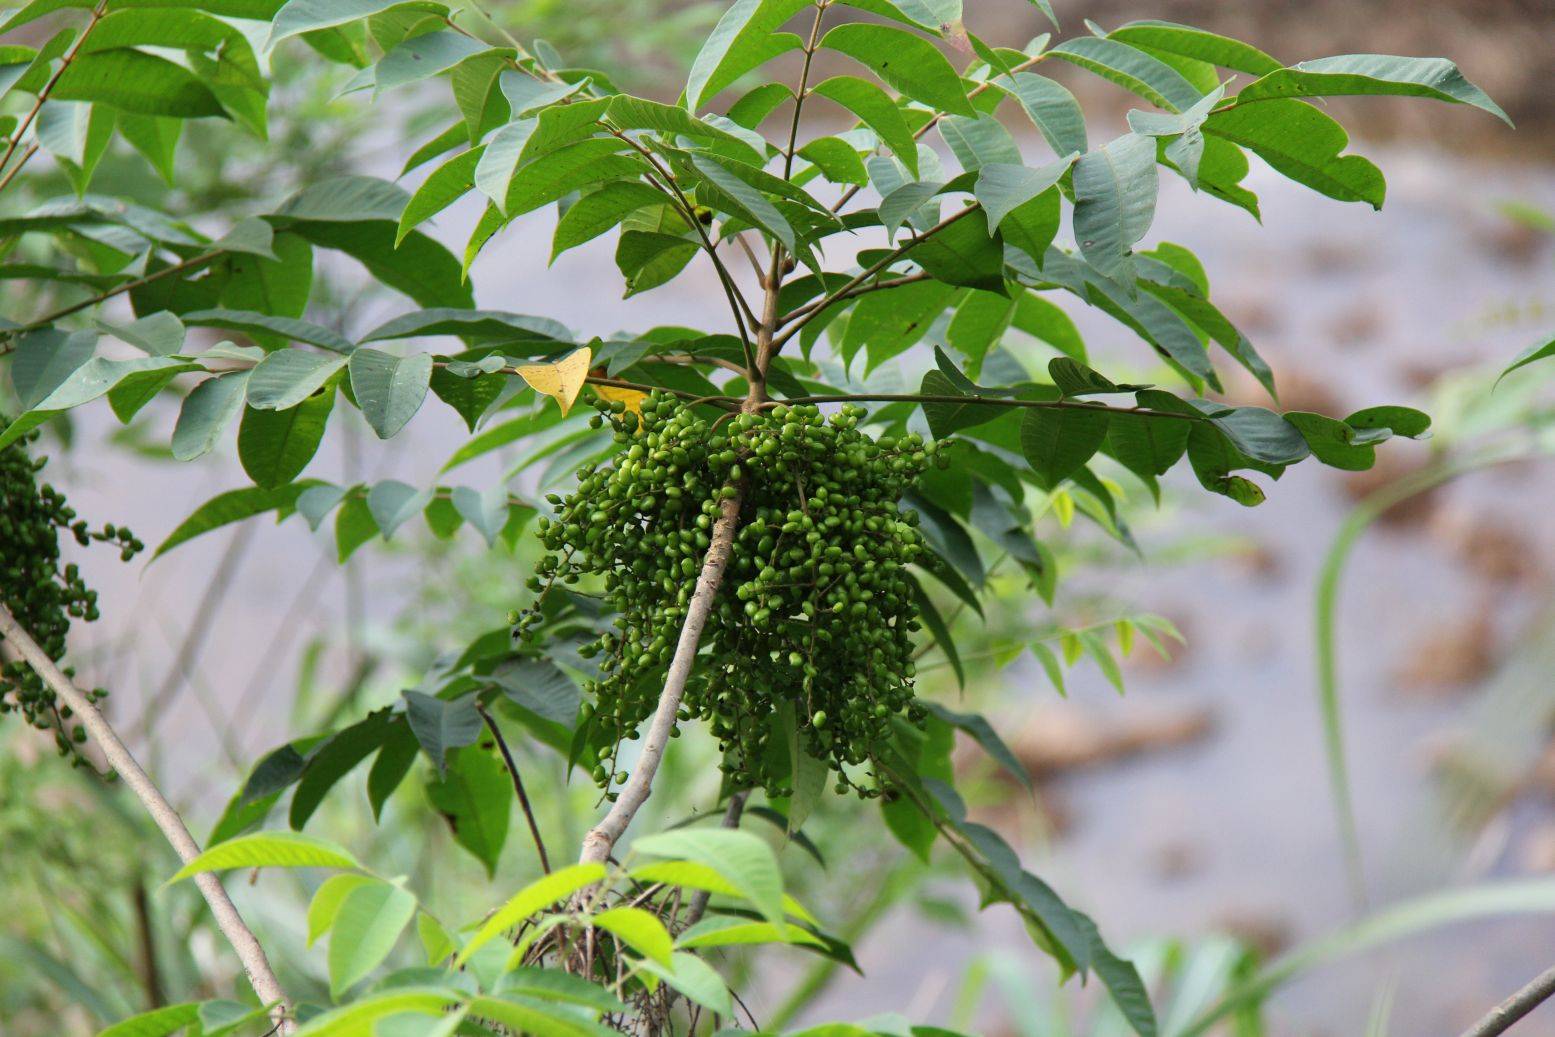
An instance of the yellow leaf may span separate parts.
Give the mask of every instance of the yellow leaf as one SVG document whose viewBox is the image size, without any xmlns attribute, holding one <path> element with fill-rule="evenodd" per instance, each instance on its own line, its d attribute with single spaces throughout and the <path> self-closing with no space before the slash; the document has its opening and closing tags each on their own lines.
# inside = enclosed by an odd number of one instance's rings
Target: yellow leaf
<svg viewBox="0 0 1555 1037">
<path fill-rule="evenodd" d="M 605 385 L 593 385 L 593 391 L 601 398 L 610 402 L 620 401 L 624 403 L 627 410 L 633 412 L 641 419 L 642 413 L 642 402 L 647 394 L 638 390 Z"/>
<path fill-rule="evenodd" d="M 591 349 L 583 347 L 557 362 L 548 364 L 528 364 L 517 367 L 517 372 L 536 392 L 556 398 L 564 416 L 575 401 L 587 378 L 591 360 Z"/>
</svg>

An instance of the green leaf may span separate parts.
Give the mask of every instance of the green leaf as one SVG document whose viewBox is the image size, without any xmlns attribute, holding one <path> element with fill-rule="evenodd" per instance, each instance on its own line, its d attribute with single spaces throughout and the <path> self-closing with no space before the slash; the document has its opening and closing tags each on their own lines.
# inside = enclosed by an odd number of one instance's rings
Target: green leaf
<svg viewBox="0 0 1555 1037">
<path fill-rule="evenodd" d="M 736 204 L 735 213 L 768 232 L 792 252 L 795 248 L 795 235 L 792 226 L 767 196 L 747 181 L 738 164 L 724 162 L 710 155 L 699 153 L 692 156 L 692 164 L 698 173 Z"/>
<path fill-rule="evenodd" d="M 574 191 L 602 181 L 632 179 L 642 172 L 641 161 L 617 153 L 622 145 L 613 138 L 583 140 L 551 153 L 544 162 L 534 162 L 521 168 L 513 178 L 506 194 L 501 200 L 503 211 L 509 219 L 553 202 Z"/>
<path fill-rule="evenodd" d="M 810 163 L 828 180 L 834 183 L 867 186 L 868 174 L 863 162 L 854 146 L 837 137 L 823 136 L 814 139 L 799 148 L 797 154 Z"/>
<path fill-rule="evenodd" d="M 421 406 L 427 394 L 433 369 L 433 359 L 430 354 L 418 353 L 403 358 L 371 348 L 359 348 L 350 355 L 349 368 L 352 393 L 364 417 L 380 439 L 388 439 L 400 431 Z"/>
<path fill-rule="evenodd" d="M 771 55 L 770 41 L 779 28 L 799 11 L 809 6 L 809 0 L 738 0 L 723 15 L 693 60 L 685 92 L 687 108 L 692 112 L 754 65 Z"/>
<path fill-rule="evenodd" d="M 368 492 L 366 500 L 370 513 L 385 539 L 391 538 L 395 530 L 405 522 L 423 512 L 432 499 L 432 491 L 420 489 L 396 480 L 384 480 L 373 485 Z"/>
<path fill-rule="evenodd" d="M 1163 474 L 1178 462 L 1186 449 L 1193 422 L 1189 420 L 1138 414 L 1116 413 L 1111 416 L 1108 431 L 1109 450 L 1118 461 L 1153 487 L 1155 477 Z"/>
<path fill-rule="evenodd" d="M 477 699 L 473 694 L 454 700 L 446 700 L 408 689 L 404 694 L 408 722 L 420 745 L 440 771 L 446 768 L 448 754 L 457 749 L 475 744 L 483 728 L 483 722 L 479 712 Z"/>
<path fill-rule="evenodd" d="M 385 960 L 404 929 L 415 915 L 417 904 L 415 896 L 401 888 L 381 880 L 353 888 L 339 906 L 331 933 L 328 960 L 331 996 L 337 999 Z"/>
<path fill-rule="evenodd" d="M 484 375 L 472 378 L 461 377 L 450 372 L 445 368 L 433 368 L 430 385 L 432 392 L 456 411 L 465 422 L 469 431 L 474 432 L 479 420 L 502 392 L 505 378 L 495 375 Z"/>
<path fill-rule="evenodd" d="M 1047 488 L 1052 489 L 1083 466 L 1100 447 L 1107 434 L 1110 415 L 1104 408 L 1074 407 L 1029 409 L 1023 416 L 1020 429 L 1021 446 L 1027 460 Z"/>
<path fill-rule="evenodd" d="M 656 131 L 670 136 L 687 136 L 734 146 L 754 164 L 762 164 L 767 157 L 744 138 L 705 121 L 695 118 L 685 108 L 623 94 L 610 99 L 605 115 L 619 128 Z"/>
<path fill-rule="evenodd" d="M 347 363 L 345 356 L 325 356 L 296 349 L 285 349 L 268 355 L 252 370 L 248 382 L 246 402 L 248 407 L 261 410 L 285 410 L 295 407 L 324 387 Z"/>
<path fill-rule="evenodd" d="M 499 980 L 497 992 L 505 995 L 516 994 L 543 1000 L 584 1006 L 601 1012 L 616 1013 L 628 1011 L 622 1002 L 598 985 L 583 978 L 558 969 L 523 966 L 504 973 Z"/>
<path fill-rule="evenodd" d="M 846 364 L 850 364 L 861 348 L 868 348 L 866 369 L 872 369 L 885 360 L 904 352 L 928 333 L 934 319 L 950 305 L 956 294 L 955 287 L 926 281 L 873 292 L 861 298 L 851 311 L 838 351 Z"/>
<path fill-rule="evenodd" d="M 325 391 L 288 410 L 265 410 L 245 407 L 238 434 L 238 455 L 245 472 L 261 487 L 274 488 L 293 481 L 305 468 L 316 452 L 321 441 L 334 403 L 334 389 L 327 385 Z"/>
<path fill-rule="evenodd" d="M 0 448 L 7 446 L 59 413 L 96 400 L 129 378 L 149 373 L 164 371 L 194 370 L 192 366 L 172 357 L 150 357 L 120 360 L 93 357 L 77 368 L 41 401 L 10 423 L 0 435 Z"/>
<path fill-rule="evenodd" d="M 1074 166 L 1074 232 L 1082 254 L 1100 272 L 1113 278 L 1127 273 L 1131 248 L 1147 234 L 1154 217 L 1157 190 L 1156 149 L 1153 140 L 1130 132 L 1114 140 L 1098 150 L 1081 156 Z"/>
<path fill-rule="evenodd" d="M 733 1016 L 733 1003 L 728 987 L 714 969 L 694 954 L 678 951 L 673 954 L 670 968 L 649 959 L 643 963 L 644 970 L 653 973 L 689 1000 L 722 1015 Z"/>
<path fill-rule="evenodd" d="M 571 343 L 571 331 L 551 318 L 535 317 L 503 311 L 439 307 L 403 314 L 384 323 L 367 334 L 361 341 L 368 342 L 427 336 L 452 336 L 480 340 L 502 340 L 505 348 L 512 348 L 517 341 L 530 340 Z M 550 352 L 555 346 L 543 346 L 544 351 Z"/>
<path fill-rule="evenodd" d="M 106 1028 L 99 1033 L 97 1037 L 168 1037 L 199 1019 L 199 1003 L 184 1003 L 159 1008 L 125 1019 Z"/>
<path fill-rule="evenodd" d="M 979 207 L 934 234 L 922 236 L 903 258 L 917 263 L 934 278 L 943 284 L 969 287 L 1001 294 L 1005 292 L 1003 248 L 990 232 L 986 213 Z"/>
<path fill-rule="evenodd" d="M 609 231 L 632 213 L 651 205 L 663 205 L 667 198 L 657 190 L 637 181 L 615 181 L 585 195 L 566 209 L 557 223 L 552 242 L 551 262 L 564 252 Z"/>
<path fill-rule="evenodd" d="M 102 330 L 152 356 L 163 356 L 179 353 L 183 346 L 186 332 L 184 324 L 175 314 L 165 311 L 158 311 L 124 325 L 111 325 L 101 321 L 96 322 Z"/>
<path fill-rule="evenodd" d="M 414 36 L 394 46 L 374 67 L 373 85 L 379 91 L 423 80 L 443 73 L 476 55 L 491 52 L 491 48 L 472 36 L 456 31 L 437 31 Z"/>
<path fill-rule="evenodd" d="M 454 962 L 456 967 L 463 966 L 476 951 L 489 942 L 548 906 L 558 902 L 606 877 L 607 871 L 604 865 L 596 863 L 582 863 L 560 868 L 524 887 L 488 918 L 460 951 Z"/>
<path fill-rule="evenodd" d="M 459 515 L 472 525 L 486 539 L 488 546 L 494 546 L 508 520 L 510 503 L 506 486 L 497 482 L 481 492 L 466 486 L 456 487 L 452 493 L 452 502 Z"/>
<path fill-rule="evenodd" d="M 987 115 L 972 119 L 948 114 L 939 120 L 938 130 L 965 172 L 974 172 L 988 164 L 1020 165 L 1022 161 L 1019 148 L 1013 137 L 997 118 Z"/>
<path fill-rule="evenodd" d="M 1052 48 L 1048 53 L 1055 57 L 1073 63 L 1117 84 L 1158 106 L 1173 111 L 1181 111 L 1190 107 L 1200 99 L 1202 93 L 1175 69 L 1157 58 L 1117 40 L 1100 37 L 1074 37 Z"/>
<path fill-rule="evenodd" d="M 361 865 L 349 852 L 333 843 L 295 832 L 269 831 L 239 836 L 210 848 L 182 867 L 168 882 L 174 882 L 200 873 L 240 868 L 291 867 L 319 867 L 361 870 Z"/>
<path fill-rule="evenodd" d="M 837 25 L 827 32 L 820 42 L 820 47 L 846 54 L 868 67 L 885 82 L 906 96 L 934 109 L 975 119 L 977 114 L 968 100 L 959 75 L 935 46 L 912 32 L 891 26 L 856 23 Z"/>
<path fill-rule="evenodd" d="M 205 309 L 186 312 L 182 316 L 183 323 L 190 326 L 214 327 L 242 332 L 260 342 L 286 340 L 302 342 L 342 354 L 349 353 L 354 345 L 337 332 L 318 324 L 297 318 L 239 309 Z"/>
<path fill-rule="evenodd" d="M 1007 408 L 969 398 L 965 403 L 927 402 L 922 404 L 923 413 L 935 438 L 943 439 L 959 431 L 989 422 L 1001 416 Z M 942 371 L 932 370 L 924 375 L 920 389 L 922 395 L 963 395 L 962 388 L 953 383 Z"/>
<path fill-rule="evenodd" d="M 411 230 L 451 205 L 475 186 L 475 172 L 486 148 L 482 145 L 457 155 L 443 163 L 426 178 L 411 197 L 398 221 L 395 242 L 396 248 Z"/>
<path fill-rule="evenodd" d="M 750 833 L 726 829 L 692 828 L 663 832 L 637 838 L 632 845 L 635 850 L 655 856 L 673 858 L 706 865 L 728 881 L 770 921 L 776 924 L 782 922 L 782 881 L 776 860 L 766 843 Z"/>
<path fill-rule="evenodd" d="M 647 231 L 629 230 L 621 234 L 615 254 L 615 262 L 626 281 L 627 297 L 662 285 L 680 273 L 694 257 L 699 247 L 697 242 L 680 236 Z"/>
<path fill-rule="evenodd" d="M 1276 98 L 1357 95 L 1388 95 L 1420 97 L 1470 105 L 1490 113 L 1511 125 L 1506 113 L 1478 87 L 1466 79 L 1454 63 L 1446 59 L 1367 54 L 1356 54 L 1320 58 L 1271 72 L 1244 88 L 1235 98 L 1235 106 Z"/>
<path fill-rule="evenodd" d="M 446 774 L 429 782 L 426 788 L 429 801 L 448 821 L 456 841 L 484 865 L 489 876 L 494 877 L 499 857 L 507 836 L 514 793 L 509 776 L 502 762 L 491 753 L 473 745 L 455 751 L 450 758 Z"/>
<path fill-rule="evenodd" d="M 439 243 L 419 232 L 412 231 L 396 246 L 397 222 L 392 221 L 351 222 L 316 222 L 295 224 L 294 230 L 314 244 L 344 252 L 359 261 L 377 281 L 406 295 L 422 306 L 473 306 L 473 291 L 464 279 L 460 262 Z"/>
<path fill-rule="evenodd" d="M 1315 457 L 1325 465 L 1349 471 L 1362 471 L 1371 468 L 1375 462 L 1375 448 L 1372 442 L 1358 440 L 1362 434 L 1344 422 L 1316 413 L 1294 411 L 1283 414 L 1284 420 L 1295 426 Z"/>
<path fill-rule="evenodd" d="M 309 242 L 299 235 L 271 230 L 267 244 L 273 255 L 269 257 L 247 252 L 227 256 L 224 263 L 229 276 L 220 290 L 220 302 L 227 312 L 238 311 L 280 318 L 298 318 L 305 311 L 313 281 L 313 249 Z M 270 334 L 261 326 L 241 328 L 260 344 L 272 349 L 284 343 L 284 333 Z M 216 299 L 200 302 L 199 307 L 214 306 Z"/>
<path fill-rule="evenodd" d="M 925 708 L 934 716 L 971 736 L 986 753 L 1030 791 L 1034 787 L 1029 773 L 986 719 L 979 714 L 959 713 L 937 703 L 925 702 Z"/>
<path fill-rule="evenodd" d="M 209 452 L 242 409 L 249 372 L 238 371 L 206 379 L 195 387 L 184 400 L 172 435 L 171 448 L 174 458 L 181 461 L 193 460 Z"/>
<path fill-rule="evenodd" d="M 350 23 L 401 5 L 406 0 L 289 0 L 275 14 L 265 46 L 267 50 L 288 37 Z"/>
<path fill-rule="evenodd" d="M 599 1023 L 570 1007 L 553 1005 L 543 1001 L 518 995 L 503 997 L 477 996 L 469 1004 L 470 1012 L 480 1018 L 501 1024 L 508 1032 L 525 1034 L 534 1037 L 610 1037 L 618 1031 Z"/>
<path fill-rule="evenodd" d="M 248 487 L 219 494 L 203 504 L 173 530 L 153 553 L 153 560 L 170 550 L 196 537 L 226 525 L 269 511 L 286 511 L 294 507 L 300 495 L 309 488 L 318 484 L 317 480 L 305 480 L 276 488 Z"/>
<path fill-rule="evenodd" d="M 50 96 L 56 100 L 87 101 L 142 115 L 193 118 L 212 116 L 225 117 L 225 110 L 212 92 L 193 72 L 167 59 L 131 48 L 122 48 L 87 54 L 80 54 L 59 74 Z"/>
<path fill-rule="evenodd" d="M 119 112 L 117 126 L 121 136 L 145 158 L 168 186 L 175 184 L 175 165 L 177 145 L 184 126 L 183 120 L 174 118 L 142 115 L 126 112 Z"/>
<path fill-rule="evenodd" d="M 589 924 L 613 934 L 628 946 L 647 958 L 669 967 L 675 942 L 657 917 L 640 908 L 625 906 L 604 911 L 589 917 Z"/>
<path fill-rule="evenodd" d="M 357 888 L 380 881 L 370 876 L 356 873 L 343 873 L 332 876 L 319 886 L 310 902 L 307 913 L 308 936 L 307 943 L 310 947 L 332 927 L 341 905 L 349 894 Z"/>
<path fill-rule="evenodd" d="M 334 1010 L 317 1015 L 295 1031 L 295 1037 L 338 1037 L 342 1034 L 365 1035 L 372 1033 L 374 1021 L 405 1014 L 417 1014 L 435 1017 L 442 1017 L 447 1009 L 463 1000 L 463 995 L 455 991 L 430 988 L 401 988 L 370 995 Z"/>
<path fill-rule="evenodd" d="M 1204 123 L 1203 132 L 1252 150 L 1278 172 L 1329 197 L 1342 201 L 1362 201 L 1381 209 L 1385 195 L 1385 181 L 1379 168 L 1362 156 L 1341 154 L 1349 143 L 1348 135 L 1340 124 L 1311 104 L 1291 98 L 1272 98 L 1247 107 L 1236 106 L 1213 113 Z"/>
<path fill-rule="evenodd" d="M 1262 76 L 1281 68 L 1281 62 L 1247 43 L 1190 26 L 1165 21 L 1143 20 L 1128 23 L 1107 34 L 1109 38 L 1123 42 L 1248 73 L 1255 76 Z"/>
<path fill-rule="evenodd" d="M 1056 155 L 1087 152 L 1088 148 L 1086 128 L 1083 113 L 1078 102 L 1066 88 L 1051 79 L 1029 72 L 1020 72 L 1014 78 L 1013 91 L 1016 98 Z"/>
<path fill-rule="evenodd" d="M 25 333 L 17 342 L 9 371 L 12 384 L 22 410 L 27 411 L 36 407 L 92 358 L 98 336 L 92 331 L 67 332 L 51 327 Z"/>
<path fill-rule="evenodd" d="M 1411 438 L 1422 438 L 1429 430 L 1431 423 L 1429 415 L 1412 408 L 1393 405 L 1385 405 L 1365 409 L 1352 413 L 1344 419 L 1346 424 L 1355 429 L 1368 430 L 1386 429 L 1395 435 Z"/>
<path fill-rule="evenodd" d="M 919 175 L 917 144 L 902 112 L 888 94 L 875 84 L 858 77 L 845 75 L 831 77 L 811 88 L 811 94 L 828 98 L 852 113 L 875 134 L 915 178 Z"/>
<path fill-rule="evenodd" d="M 1007 216 L 1031 202 L 1058 183 L 1070 167 L 1080 156 L 1074 152 L 1057 161 L 1035 169 L 1015 164 L 992 163 L 981 167 L 973 192 L 987 213 L 990 224 L 1000 230 Z M 1033 258 L 1040 260 L 1046 249 L 1045 245 L 1041 250 L 1033 254 Z"/>
</svg>

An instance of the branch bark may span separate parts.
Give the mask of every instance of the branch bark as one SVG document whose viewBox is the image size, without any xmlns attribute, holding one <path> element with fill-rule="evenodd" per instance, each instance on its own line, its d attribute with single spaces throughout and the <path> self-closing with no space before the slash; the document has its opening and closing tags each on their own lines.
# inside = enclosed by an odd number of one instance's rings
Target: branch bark
<svg viewBox="0 0 1555 1037">
<path fill-rule="evenodd" d="M 741 494 L 737 487 L 734 495 L 724 499 L 666 677 L 664 687 L 644 741 L 643 748 L 631 774 L 609 811 L 584 837 L 579 863 L 604 863 L 651 792 L 652 783 L 677 720 L 677 713 L 699 648 L 701 635 L 708 619 L 730 557 L 739 517 Z"/>
<path fill-rule="evenodd" d="M 1498 1005 L 1463 1033 L 1462 1037 L 1494 1037 L 1505 1032 L 1545 1001 L 1555 995 L 1555 966 L 1552 966 Z"/>
<path fill-rule="evenodd" d="M 44 651 L 4 605 L 0 603 L 0 640 L 17 653 L 81 722 L 110 765 L 134 793 L 185 864 L 199 856 L 200 849 L 179 814 L 138 763 L 105 718 Z M 270 1013 L 278 1035 L 292 1034 L 289 1002 L 276 977 L 261 946 L 214 874 L 205 872 L 194 878 L 224 936 L 237 954 L 249 982 L 262 1003 L 273 1005 Z"/>
</svg>

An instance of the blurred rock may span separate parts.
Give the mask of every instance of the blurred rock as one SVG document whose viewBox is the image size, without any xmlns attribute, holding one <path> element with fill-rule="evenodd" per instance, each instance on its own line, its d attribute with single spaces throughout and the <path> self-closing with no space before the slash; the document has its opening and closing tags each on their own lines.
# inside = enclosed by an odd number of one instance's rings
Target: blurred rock
<svg viewBox="0 0 1555 1037">
<path fill-rule="evenodd" d="M 1544 568 L 1537 547 L 1527 535 L 1508 524 L 1493 518 L 1465 514 L 1444 508 L 1432 521 L 1432 535 L 1452 552 L 1463 565 L 1477 576 L 1492 583 L 1507 584 L 1537 580 Z"/>
<path fill-rule="evenodd" d="M 1395 681 L 1406 691 L 1417 694 L 1438 693 L 1459 689 L 1483 680 L 1495 666 L 1495 635 L 1486 609 L 1478 609 L 1459 619 L 1435 624 L 1419 633 L 1396 672 Z"/>
<path fill-rule="evenodd" d="M 1377 451 L 1375 465 L 1366 471 L 1344 473 L 1338 476 L 1345 495 L 1357 503 L 1401 478 L 1417 473 L 1429 464 L 1428 453 L 1408 449 L 1406 444 L 1394 440 L 1388 444 L 1388 449 Z M 1397 529 L 1416 526 L 1431 518 L 1440 504 L 1440 487 L 1434 487 L 1415 494 L 1391 507 L 1377 519 L 1379 525 Z"/>
<path fill-rule="evenodd" d="M 1331 382 L 1312 377 L 1299 368 L 1283 366 L 1276 358 L 1268 359 L 1273 372 L 1275 386 L 1279 396 L 1277 409 L 1309 411 L 1341 417 L 1351 409 L 1332 391 Z M 1225 391 L 1216 398 L 1234 406 L 1275 406 L 1266 390 L 1244 368 L 1225 365 L 1223 372 Z"/>
<path fill-rule="evenodd" d="M 1212 924 L 1214 928 L 1227 934 L 1253 949 L 1266 960 L 1278 955 L 1291 945 L 1294 929 L 1288 920 L 1264 911 L 1251 911 L 1243 909 L 1231 908 L 1221 914 Z"/>
<path fill-rule="evenodd" d="M 1325 331 L 1336 344 L 1343 348 L 1356 349 L 1375 344 L 1386 328 L 1386 322 L 1375 301 L 1364 301 L 1339 312 L 1325 323 Z"/>
<path fill-rule="evenodd" d="M 1035 779 L 1043 779 L 1080 769 L 1106 765 L 1150 753 L 1189 746 L 1207 739 L 1216 727 L 1213 710 L 1206 706 L 1170 707 L 1141 707 L 1137 703 L 1124 710 L 1093 711 L 1068 703 L 1040 707 L 1025 727 L 1009 742 L 1013 752 Z"/>
</svg>

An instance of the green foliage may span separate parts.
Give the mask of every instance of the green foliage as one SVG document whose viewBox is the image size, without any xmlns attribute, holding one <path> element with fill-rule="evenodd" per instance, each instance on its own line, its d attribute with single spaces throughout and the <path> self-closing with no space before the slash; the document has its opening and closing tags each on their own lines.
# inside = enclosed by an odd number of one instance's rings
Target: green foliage
<svg viewBox="0 0 1555 1037">
<path fill-rule="evenodd" d="M 157 554 L 231 523 L 271 513 L 331 529 L 341 563 L 375 538 L 406 537 L 418 515 L 443 540 L 469 524 L 493 557 L 520 544 L 547 488 L 559 515 L 535 523 L 547 549 L 515 642 L 499 627 L 435 662 L 393 706 L 289 741 L 257 763 L 216 827 L 214 845 L 179 875 L 230 868 L 340 867 L 308 911 L 309 939 L 328 937 L 329 1012 L 297 1007 L 304 1034 L 489 1032 L 490 1026 L 571 1037 L 710 1013 L 726 1025 L 735 1011 L 725 980 L 694 950 L 775 941 L 847 963 L 852 957 L 789 897 L 767 845 L 746 832 L 693 828 L 637 838 L 644 861 L 556 872 L 511 899 L 470 936 L 437 920 L 403 882 L 372 877 L 350 852 L 298 832 L 362 763 L 374 817 L 427 754 L 425 800 L 493 877 L 523 785 L 507 737 L 591 768 L 612 803 L 628 775 L 619 749 L 663 703 L 707 724 L 722 756 L 725 796 L 761 788 L 785 838 L 819 815 L 827 779 L 881 797 L 885 828 L 924 861 L 945 847 L 973 872 L 989 901 L 1008 902 L 1065 973 L 1095 973 L 1130 1028 L 1146 1037 L 1158 1030 L 1140 975 L 989 829 L 968 820 L 949 767 L 956 730 L 1015 773 L 1014 758 L 988 720 L 913 697 L 918 660 L 931 651 L 964 676 L 956 617 L 991 615 L 1000 563 L 1034 597 L 1053 604 L 1060 568 L 1036 521 L 1082 519 L 1128 549 L 1127 499 L 1186 464 L 1202 488 L 1250 506 L 1293 463 L 1364 469 L 1391 436 L 1424 436 L 1430 419 L 1404 407 L 1375 407 L 1344 417 L 1221 404 L 1198 395 L 1220 386 L 1212 345 L 1274 390 L 1267 364 L 1213 301 L 1204 268 L 1186 247 L 1150 239 L 1162 168 L 1204 195 L 1258 213 L 1247 154 L 1329 198 L 1382 205 L 1385 180 L 1313 98 L 1358 94 L 1412 96 L 1503 113 L 1447 60 L 1350 54 L 1287 65 L 1251 45 L 1186 26 L 1147 21 L 1010 50 L 969 32 L 957 0 L 737 0 L 716 20 L 675 105 L 633 96 L 542 42 L 485 38 L 488 22 L 433 0 L 211 0 L 193 5 L 32 0 L 4 28 L 50 17 L 63 28 L 40 48 L 0 53 L 6 147 L 0 158 L 0 229 L 33 309 L 0 325 L 17 415 L 0 434 L 18 494 L 35 499 L 20 440 L 99 398 L 148 442 L 159 396 L 179 398 L 170 455 L 185 462 L 225 448 L 229 430 L 250 485 L 214 496 L 163 540 Z M 90 189 L 121 158 L 173 182 L 179 144 L 267 133 L 271 59 L 295 52 L 342 68 L 347 96 L 410 98 L 446 82 L 449 103 L 405 170 L 438 160 L 413 191 L 357 173 L 311 175 L 282 203 L 157 205 Z M 611 233 L 626 294 L 649 292 L 705 261 L 730 309 L 726 328 L 579 333 L 547 318 L 477 309 L 470 276 L 485 245 L 522 215 L 557 207 L 550 259 Z M 471 431 L 445 468 L 499 456 L 507 466 L 482 485 L 332 484 L 303 477 L 334 424 L 360 417 L 381 441 L 404 435 L 432 395 Z M 1097 371 L 1063 303 L 1096 308 L 1143 342 L 1146 378 L 1182 384 L 1179 393 Z M 1125 135 L 1095 142 L 1076 98 L 1036 67 L 1066 62 L 1140 98 Z M 365 333 L 332 311 L 322 250 L 350 258 L 353 277 L 417 307 Z M 1087 657 L 1121 687 L 1115 654 L 1097 626 L 1022 639 L 1062 691 L 1063 667 Z M 120 1033 L 225 1032 L 246 1023 L 213 1004 L 164 1008 Z M 419 229 L 465 198 L 484 212 L 459 256 Z M 24 165 L 51 157 L 71 193 L 13 206 Z M 60 654 L 59 596 L 8 604 Z M 1029 120 L 1054 153 L 1028 165 L 1003 115 Z M 594 433 L 570 408 L 586 389 L 612 417 L 614 436 Z M 426 965 L 368 981 L 403 951 L 415 918 Z M 1107 626 L 1124 652 L 1136 630 L 1159 641 L 1170 627 L 1132 617 Z M 810 84 L 811 57 L 823 49 L 852 62 L 851 72 Z M 53 544 L 63 505 L 46 504 L 22 536 Z M 801 51 L 799 83 L 762 82 L 767 61 Z M 823 102 L 857 124 L 815 136 L 805 117 Z M 255 832 L 289 789 L 291 833 Z M 686 697 L 662 694 L 679 654 Z M 131 312 L 94 321 L 93 308 L 122 298 Z M 66 609 L 92 605 L 66 573 Z M 217 328 L 236 339 L 211 346 L 188 329 Z"/>
</svg>

